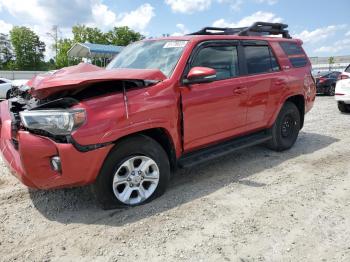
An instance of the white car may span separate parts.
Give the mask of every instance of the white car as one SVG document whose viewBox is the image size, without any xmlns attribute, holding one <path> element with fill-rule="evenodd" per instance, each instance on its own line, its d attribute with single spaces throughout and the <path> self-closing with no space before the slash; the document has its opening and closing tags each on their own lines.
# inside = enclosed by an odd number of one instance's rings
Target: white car
<svg viewBox="0 0 350 262">
<path fill-rule="evenodd" d="M 350 63 L 345 70 L 339 77 L 339 79 L 343 80 L 344 79 L 349 79 L 350 77 Z"/>
<path fill-rule="evenodd" d="M 28 81 L 27 79 L 15 80 L 11 80 L 3 78 L 0 78 L 0 99 L 8 99 L 10 95 L 11 88 L 14 87 L 19 87 L 22 85 L 26 84 Z"/>
<path fill-rule="evenodd" d="M 5 99 L 9 98 L 10 91 L 12 87 L 12 81 L 8 79 L 2 78 L 0 78 L 0 99 Z"/>
<path fill-rule="evenodd" d="M 340 80 L 338 80 L 336 84 L 335 95 L 335 100 L 337 101 L 338 105 L 338 109 L 342 112 L 346 112 L 350 113 L 350 78 L 346 79 Z"/>
</svg>

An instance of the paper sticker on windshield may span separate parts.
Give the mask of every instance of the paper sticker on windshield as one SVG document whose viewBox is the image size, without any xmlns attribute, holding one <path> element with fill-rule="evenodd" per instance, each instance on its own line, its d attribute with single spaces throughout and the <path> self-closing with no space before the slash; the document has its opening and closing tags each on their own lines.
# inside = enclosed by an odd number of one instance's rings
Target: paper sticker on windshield
<svg viewBox="0 0 350 262">
<path fill-rule="evenodd" d="M 163 47 L 164 48 L 181 48 L 185 47 L 185 46 L 187 43 L 187 41 L 169 41 L 171 42 L 167 42 Z"/>
</svg>

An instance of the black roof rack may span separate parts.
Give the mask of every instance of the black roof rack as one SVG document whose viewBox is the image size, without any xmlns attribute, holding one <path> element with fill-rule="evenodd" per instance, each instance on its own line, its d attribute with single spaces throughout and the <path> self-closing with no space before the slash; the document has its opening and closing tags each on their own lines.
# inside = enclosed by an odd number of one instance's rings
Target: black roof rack
<svg viewBox="0 0 350 262">
<path fill-rule="evenodd" d="M 192 33 L 188 35 L 228 35 L 251 36 L 260 36 L 279 35 L 281 34 L 283 38 L 291 38 L 288 30 L 285 29 L 289 26 L 287 24 L 277 23 L 259 22 L 255 22 L 252 26 L 248 27 L 234 28 L 209 27 L 206 27 L 197 32 Z"/>
</svg>

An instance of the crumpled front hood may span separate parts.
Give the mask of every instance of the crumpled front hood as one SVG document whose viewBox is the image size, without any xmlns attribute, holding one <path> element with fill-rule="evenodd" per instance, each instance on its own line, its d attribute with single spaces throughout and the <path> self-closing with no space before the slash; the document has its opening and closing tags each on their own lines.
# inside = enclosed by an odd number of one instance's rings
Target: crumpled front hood
<svg viewBox="0 0 350 262">
<path fill-rule="evenodd" d="M 31 89 L 31 94 L 35 97 L 41 99 L 45 98 L 57 92 L 77 89 L 93 83 L 117 80 L 143 80 L 162 81 L 166 79 L 166 77 L 159 69 L 107 69 L 101 68 L 90 64 L 80 63 L 79 65 L 68 67 L 52 72 L 47 72 L 49 73 L 39 75 L 31 79 L 27 84 Z"/>
</svg>

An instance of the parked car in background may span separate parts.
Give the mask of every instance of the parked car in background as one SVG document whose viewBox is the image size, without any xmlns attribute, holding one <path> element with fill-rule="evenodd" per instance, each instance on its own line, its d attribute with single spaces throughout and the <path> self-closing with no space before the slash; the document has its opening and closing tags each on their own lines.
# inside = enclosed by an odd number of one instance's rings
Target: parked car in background
<svg viewBox="0 0 350 262">
<path fill-rule="evenodd" d="M 29 81 L 26 79 L 15 80 L 11 80 L 4 78 L 0 78 L 0 99 L 6 99 L 10 98 L 11 93 L 13 88 L 17 88 L 27 83 Z"/>
<path fill-rule="evenodd" d="M 0 99 L 5 99 L 9 98 L 11 89 L 12 87 L 11 80 L 4 78 L 0 78 Z"/>
<path fill-rule="evenodd" d="M 311 63 L 303 49 L 301 40 L 291 38 L 284 24 L 259 22 L 247 28 L 217 28 L 209 27 L 185 36 L 143 40 L 132 44 L 125 48 L 105 69 L 84 63 L 59 70 L 53 74 L 39 75 L 27 83 L 24 93 L 0 103 L 0 149 L 13 174 L 27 186 L 42 189 L 60 188 L 92 184 L 96 197 L 105 208 L 139 205 L 148 202 L 164 193 L 173 170 L 179 167 L 189 167 L 248 146 L 265 143 L 275 151 L 287 150 L 293 146 L 304 123 L 304 116 L 312 107 L 315 101 L 316 87 L 311 72 Z M 283 37 L 268 37 L 279 35 Z"/>
<path fill-rule="evenodd" d="M 317 93 L 320 94 L 324 94 L 332 96 L 334 96 L 336 83 L 341 72 L 335 71 L 325 71 L 327 72 L 322 72 L 317 75 L 316 75 L 315 79 L 316 81 Z"/>
<path fill-rule="evenodd" d="M 345 70 L 339 75 L 338 80 L 341 80 L 350 78 L 350 63 Z"/>
<path fill-rule="evenodd" d="M 336 85 L 335 94 L 335 100 L 336 100 L 338 105 L 338 109 L 342 112 L 350 113 L 350 78 L 348 79 L 339 80 Z"/>
</svg>

